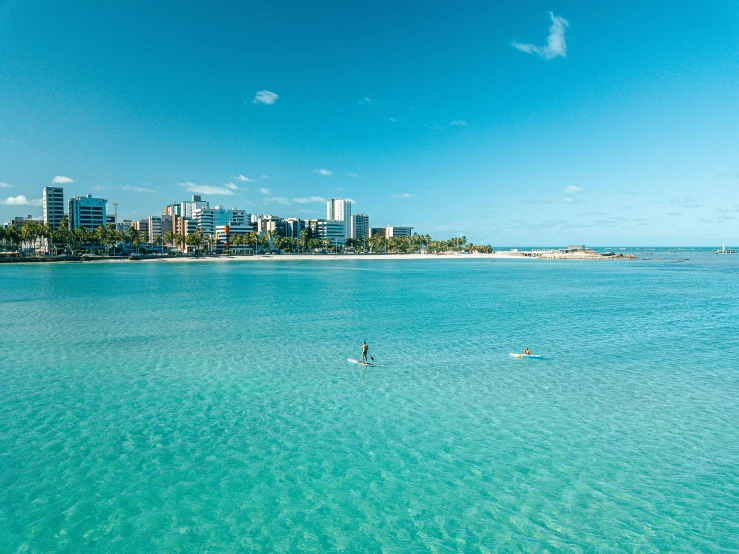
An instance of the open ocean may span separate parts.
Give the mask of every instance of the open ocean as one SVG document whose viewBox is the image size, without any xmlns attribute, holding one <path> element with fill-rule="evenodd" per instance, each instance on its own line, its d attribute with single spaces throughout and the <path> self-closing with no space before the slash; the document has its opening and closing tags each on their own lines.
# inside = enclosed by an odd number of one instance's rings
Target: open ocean
<svg viewBox="0 0 739 554">
<path fill-rule="evenodd" d="M 0 552 L 265 552 L 477 552 L 540 551 L 726 552 L 739 550 L 739 254 L 720 256 L 696 249 L 643 249 L 636 261 L 440 260 L 330 261 L 239 263 L 12 264 L 0 266 Z M 363 339 L 381 367 L 362 368 L 346 362 L 359 356 Z M 526 346 L 546 357 L 541 360 L 508 359 Z"/>
</svg>

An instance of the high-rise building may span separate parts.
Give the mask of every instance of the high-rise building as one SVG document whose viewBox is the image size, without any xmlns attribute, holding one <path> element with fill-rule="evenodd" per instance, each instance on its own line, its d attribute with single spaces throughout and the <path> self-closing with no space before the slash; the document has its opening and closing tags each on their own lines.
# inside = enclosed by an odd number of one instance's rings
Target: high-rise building
<svg viewBox="0 0 739 554">
<path fill-rule="evenodd" d="M 288 238 L 294 238 L 299 239 L 303 228 L 303 224 L 301 218 L 287 218 L 283 220 L 284 222 L 284 227 L 285 231 L 284 236 Z"/>
<path fill-rule="evenodd" d="M 367 214 L 355 214 L 352 218 L 351 238 L 360 239 L 365 237 L 369 237 L 369 218 Z"/>
<path fill-rule="evenodd" d="M 162 216 L 150 216 L 148 219 L 148 242 L 153 243 L 156 238 L 162 236 Z"/>
<path fill-rule="evenodd" d="M 199 208 L 194 210 L 192 219 L 196 220 L 198 227 L 202 229 L 203 233 L 207 235 L 215 235 L 216 230 L 216 226 L 229 225 L 243 225 L 250 221 L 251 217 L 245 210 L 239 210 L 235 208 L 227 209 L 221 206 L 217 206 L 214 208 Z"/>
<path fill-rule="evenodd" d="M 407 236 L 412 236 L 413 227 L 390 226 L 386 226 L 386 238 L 396 237 Z"/>
<path fill-rule="evenodd" d="M 341 199 L 329 199 L 327 202 L 327 220 L 342 221 L 345 227 L 344 234 L 345 238 L 351 236 L 352 219 L 351 216 L 351 200 Z"/>
<path fill-rule="evenodd" d="M 306 228 L 310 230 L 312 237 L 324 240 L 329 239 L 332 245 L 343 245 L 346 237 L 345 232 L 345 227 L 344 222 L 335 220 L 315 219 L 304 221 Z"/>
<path fill-rule="evenodd" d="M 63 187 L 45 187 L 43 190 L 43 217 L 44 223 L 48 225 L 53 229 L 58 229 L 64 214 Z"/>
<path fill-rule="evenodd" d="M 85 197 L 77 197 L 69 199 L 68 206 L 69 228 L 73 230 L 80 227 L 90 230 L 94 230 L 101 226 L 106 226 L 106 208 L 107 200 L 100 198 L 93 198 L 90 194 Z"/>
</svg>

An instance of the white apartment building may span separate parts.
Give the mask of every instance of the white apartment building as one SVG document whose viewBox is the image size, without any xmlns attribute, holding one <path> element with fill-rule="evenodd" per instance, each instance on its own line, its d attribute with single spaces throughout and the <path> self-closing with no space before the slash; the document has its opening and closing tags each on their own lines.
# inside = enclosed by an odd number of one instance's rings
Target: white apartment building
<svg viewBox="0 0 739 554">
<path fill-rule="evenodd" d="M 345 238 L 353 236 L 351 234 L 352 225 L 351 200 L 341 199 L 329 199 L 327 202 L 327 220 L 342 221 L 345 227 L 344 234 Z"/>
<path fill-rule="evenodd" d="M 162 216 L 150 216 L 148 219 L 148 242 L 153 243 L 156 238 L 162 236 Z"/>
<path fill-rule="evenodd" d="M 64 214 L 63 187 L 45 187 L 43 190 L 43 217 L 44 223 L 48 225 L 53 229 L 58 229 Z"/>
<path fill-rule="evenodd" d="M 106 208 L 107 200 L 100 198 L 94 198 L 90 195 L 83 197 L 78 196 L 69 200 L 68 207 L 69 225 L 70 231 L 80 227 L 90 230 L 94 230 L 101 226 L 106 226 Z"/>
<path fill-rule="evenodd" d="M 214 208 L 201 208 L 193 210 L 193 220 L 197 221 L 197 226 L 207 235 L 215 235 L 217 226 L 228 225 L 244 225 L 251 221 L 251 215 L 247 214 L 245 210 L 239 210 L 235 208 L 227 209 L 221 206 L 217 206 Z"/>
<path fill-rule="evenodd" d="M 369 237 L 370 226 L 369 225 L 369 218 L 367 214 L 355 214 L 352 218 L 351 238 L 360 239 L 365 237 Z"/>
</svg>

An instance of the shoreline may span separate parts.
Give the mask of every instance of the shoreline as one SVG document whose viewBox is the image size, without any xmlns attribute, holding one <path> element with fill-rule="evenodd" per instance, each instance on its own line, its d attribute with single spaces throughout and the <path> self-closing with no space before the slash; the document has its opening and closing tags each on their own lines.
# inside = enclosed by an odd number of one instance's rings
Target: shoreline
<svg viewBox="0 0 739 554">
<path fill-rule="evenodd" d="M 194 262 L 258 262 L 281 261 L 325 261 L 392 260 L 486 260 L 491 261 L 502 260 L 615 260 L 636 259 L 636 256 L 624 255 L 613 256 L 589 255 L 570 255 L 562 254 L 555 256 L 526 256 L 519 253 L 498 252 L 490 254 L 473 253 L 469 254 L 315 254 L 264 254 L 248 256 L 225 256 L 221 255 L 190 257 L 191 256 L 155 257 L 138 259 L 116 258 L 63 259 L 37 258 L 32 259 L 24 258 L 14 258 L 0 259 L 0 265 L 9 264 L 58 264 L 103 263 L 130 263 L 163 262 L 173 263 Z"/>
</svg>

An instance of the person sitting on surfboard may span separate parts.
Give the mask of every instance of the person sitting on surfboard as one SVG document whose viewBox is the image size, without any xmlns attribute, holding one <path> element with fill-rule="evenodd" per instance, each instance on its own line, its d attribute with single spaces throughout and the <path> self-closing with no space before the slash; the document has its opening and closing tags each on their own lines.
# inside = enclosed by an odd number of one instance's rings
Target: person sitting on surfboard
<svg viewBox="0 0 739 554">
<path fill-rule="evenodd" d="M 531 355 L 531 352 L 527 346 L 524 350 L 524 355 Z"/>
<path fill-rule="evenodd" d="M 368 346 L 366 342 L 367 341 L 364 341 L 362 347 L 362 352 L 361 363 L 368 364 L 367 360 Z"/>
</svg>

